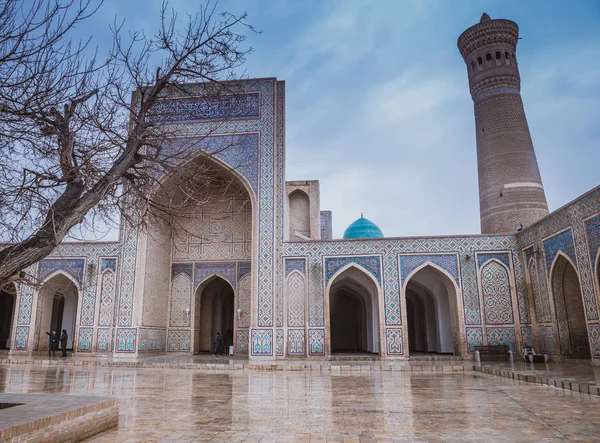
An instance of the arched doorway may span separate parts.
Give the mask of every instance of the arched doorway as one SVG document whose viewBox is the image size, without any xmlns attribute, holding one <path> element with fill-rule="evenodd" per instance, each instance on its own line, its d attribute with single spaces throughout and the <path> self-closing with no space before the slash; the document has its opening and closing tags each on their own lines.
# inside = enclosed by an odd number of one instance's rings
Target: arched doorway
<svg viewBox="0 0 600 443">
<path fill-rule="evenodd" d="M 64 328 L 68 333 L 67 349 L 73 349 L 74 337 L 78 307 L 78 291 L 77 287 L 70 278 L 60 272 L 45 282 L 39 290 L 38 303 L 38 313 L 37 326 L 38 335 L 37 350 L 47 350 L 49 347 L 49 341 L 46 332 L 55 331 L 59 334 Z"/>
<path fill-rule="evenodd" d="M 578 276 L 574 266 L 564 255 L 560 254 L 555 261 L 551 275 L 552 288 L 554 300 L 556 319 L 558 327 L 561 356 L 569 358 L 582 359 L 590 359 L 591 357 L 588 333 L 580 284 Z"/>
<path fill-rule="evenodd" d="M 16 291 L 14 285 L 11 284 L 0 290 L 0 349 L 9 349 L 11 345 L 11 333 L 13 324 L 14 312 L 16 301 Z"/>
<path fill-rule="evenodd" d="M 329 319 L 330 353 L 354 353 L 359 352 L 380 354 L 378 287 L 373 278 L 368 273 L 357 267 L 351 266 L 339 274 L 331 282 L 329 292 Z"/>
<path fill-rule="evenodd" d="M 430 265 L 426 265 L 408 278 L 405 291 L 406 299 L 409 352 L 420 352 L 461 355 L 461 350 L 456 287 L 451 278 L 441 271 Z"/>
<path fill-rule="evenodd" d="M 196 313 L 195 318 L 199 321 L 199 325 L 194 327 L 195 335 L 195 339 L 198 344 L 196 348 L 200 352 L 212 352 L 217 332 L 220 333 L 223 340 L 225 354 L 229 346 L 233 346 L 235 301 L 233 288 L 227 281 L 219 277 L 214 277 L 209 281 L 199 286 L 196 292 L 195 301 L 195 305 Z"/>
</svg>

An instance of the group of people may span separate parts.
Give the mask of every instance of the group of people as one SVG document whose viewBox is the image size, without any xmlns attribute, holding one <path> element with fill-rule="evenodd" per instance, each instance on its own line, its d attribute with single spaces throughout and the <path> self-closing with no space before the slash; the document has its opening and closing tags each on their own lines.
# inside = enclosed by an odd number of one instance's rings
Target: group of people
<svg viewBox="0 0 600 443">
<path fill-rule="evenodd" d="M 58 347 L 58 342 L 60 341 L 62 357 L 67 357 L 67 353 L 66 349 L 68 340 L 68 336 L 67 331 L 63 328 L 62 333 L 59 338 L 56 331 L 46 332 L 49 337 L 49 356 L 55 356 L 55 353 Z"/>
</svg>

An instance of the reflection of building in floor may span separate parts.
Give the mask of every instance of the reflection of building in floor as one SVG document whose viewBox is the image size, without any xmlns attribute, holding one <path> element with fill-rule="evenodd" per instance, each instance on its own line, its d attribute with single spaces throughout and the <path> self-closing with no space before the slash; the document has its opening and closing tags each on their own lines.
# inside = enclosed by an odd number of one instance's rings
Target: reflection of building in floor
<svg viewBox="0 0 600 443">
<path fill-rule="evenodd" d="M 167 91 L 161 103 L 174 113 L 161 113 L 159 122 L 175 134 L 162 147 L 180 163 L 162 178 L 154 200 L 181 208 L 167 224 L 148 219 L 148 230 L 125 224 L 118 242 L 62 244 L 53 254 L 27 271 L 41 281 L 40 287 L 5 288 L 0 294 L 0 347 L 8 347 L 13 354 L 43 351 L 49 345 L 45 331 L 67 329 L 75 354 L 126 356 L 212 351 L 217 331 L 226 345 L 251 358 L 330 358 L 333 353 L 369 353 L 384 359 L 404 358 L 423 352 L 469 357 L 476 345 L 507 345 L 518 355 L 522 346 L 531 346 L 554 359 L 582 359 L 600 361 L 600 186 L 549 215 L 521 97 L 517 58 L 518 26 L 513 22 L 483 15 L 481 22 L 466 30 L 457 41 L 465 65 L 475 113 L 482 234 L 428 237 L 386 238 L 374 222 L 362 216 L 348 227 L 343 239 L 331 239 L 331 212 L 320 210 L 319 181 L 285 181 L 285 83 L 272 78 L 236 82 L 237 97 L 210 97 L 196 84 L 187 85 L 185 100 L 181 91 Z"/>
</svg>

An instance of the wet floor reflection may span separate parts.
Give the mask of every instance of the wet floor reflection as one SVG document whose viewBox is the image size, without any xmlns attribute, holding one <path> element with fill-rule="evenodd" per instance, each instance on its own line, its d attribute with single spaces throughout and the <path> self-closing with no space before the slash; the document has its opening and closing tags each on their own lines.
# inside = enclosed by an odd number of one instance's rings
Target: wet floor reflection
<svg viewBox="0 0 600 443">
<path fill-rule="evenodd" d="M 541 441 L 545 439 L 596 439 L 600 433 L 600 398 L 506 379 L 469 373 L 433 373 L 373 372 L 339 373 L 300 371 L 231 372 L 213 373 L 172 369 L 126 369 L 102 367 L 81 368 L 26 365 L 0 365 L 0 392 L 21 393 L 57 393 L 79 395 L 109 395 L 120 399 L 120 426 L 91 439 L 97 441 L 153 440 L 200 441 L 216 438 L 220 441 L 369 440 L 385 440 L 394 437 L 454 438 L 459 440 L 494 439 Z"/>
</svg>

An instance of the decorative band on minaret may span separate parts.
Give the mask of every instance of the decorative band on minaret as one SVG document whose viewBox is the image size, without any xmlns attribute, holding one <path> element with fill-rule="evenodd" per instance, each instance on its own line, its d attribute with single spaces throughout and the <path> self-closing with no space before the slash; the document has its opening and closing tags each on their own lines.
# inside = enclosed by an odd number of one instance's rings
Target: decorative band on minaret
<svg viewBox="0 0 600 443">
<path fill-rule="evenodd" d="M 548 207 L 520 93 L 520 78 L 516 56 L 519 29 L 515 22 L 502 19 L 492 19 L 484 13 L 479 24 L 474 25 L 461 34 L 458 40 L 458 47 L 467 66 L 470 90 L 474 104 L 478 165 L 481 229 L 482 234 L 490 234 L 510 232 L 532 224 L 548 214 Z"/>
</svg>

